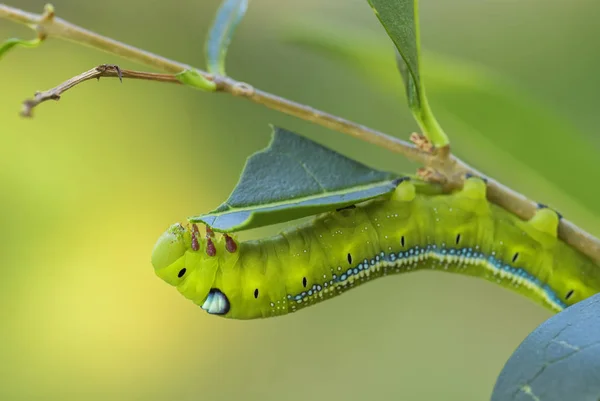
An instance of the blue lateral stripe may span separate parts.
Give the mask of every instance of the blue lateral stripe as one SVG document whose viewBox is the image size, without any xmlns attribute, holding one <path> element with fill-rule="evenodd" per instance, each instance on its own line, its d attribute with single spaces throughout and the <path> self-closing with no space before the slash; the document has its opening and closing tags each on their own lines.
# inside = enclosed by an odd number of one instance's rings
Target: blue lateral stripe
<svg viewBox="0 0 600 401">
<path fill-rule="evenodd" d="M 538 289 L 546 299 L 555 309 L 561 310 L 568 307 L 548 285 L 543 283 L 536 277 L 532 275 L 525 270 L 503 262 L 492 255 L 486 255 L 481 252 L 474 251 L 473 248 L 439 248 L 434 245 L 429 245 L 424 248 L 417 246 L 404 251 L 387 253 L 381 252 L 372 259 L 366 259 L 355 266 L 348 269 L 345 273 L 338 277 L 334 277 L 333 285 L 342 285 L 353 277 L 375 269 L 386 263 L 391 263 L 395 265 L 412 264 L 430 260 L 446 261 L 450 263 L 455 263 L 459 265 L 482 264 L 500 278 L 510 278 L 514 281 L 523 282 L 526 286 Z M 311 294 L 303 293 L 287 297 L 301 302 L 308 296 L 317 296 L 319 292 L 325 289 L 321 287 L 314 290 Z"/>
</svg>

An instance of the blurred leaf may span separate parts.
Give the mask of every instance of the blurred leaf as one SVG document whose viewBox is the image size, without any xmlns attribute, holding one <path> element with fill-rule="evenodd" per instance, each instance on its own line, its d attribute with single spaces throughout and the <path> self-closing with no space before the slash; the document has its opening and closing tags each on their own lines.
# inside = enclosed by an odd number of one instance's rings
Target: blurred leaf
<svg viewBox="0 0 600 401">
<path fill-rule="evenodd" d="M 533 400 L 552 401 L 579 401 L 598 400 L 600 392 L 600 294 L 596 294 L 564 310 L 546 321 L 537 328 L 523 341 L 510 358 L 497 379 L 491 401 L 529 401 Z"/>
<path fill-rule="evenodd" d="M 412 77 L 415 83 L 420 84 L 419 61 L 419 50 L 418 13 L 418 8 L 415 0 L 368 0 L 376 15 L 392 40 L 405 63 L 406 63 L 407 71 Z"/>
<path fill-rule="evenodd" d="M 344 207 L 392 192 L 396 187 L 400 178 L 394 174 L 372 169 L 306 138 L 284 129 L 275 127 L 272 140 L 267 148 L 249 157 L 236 187 L 227 201 L 214 211 L 204 215 L 188 218 L 191 223 L 203 222 L 217 231 L 226 232 L 237 231 L 284 222 Z"/>
<path fill-rule="evenodd" d="M 458 59 L 437 53 L 425 52 L 422 74 L 428 82 L 428 93 L 447 130 L 452 130 L 453 152 L 470 162 L 479 161 L 479 165 L 489 166 L 493 164 L 495 169 L 487 173 L 499 179 L 504 177 L 512 179 L 510 186 L 523 192 L 529 191 L 533 182 L 527 178 L 531 174 L 524 169 L 528 167 L 547 180 L 546 188 L 554 187 L 552 193 L 562 197 L 573 208 L 580 208 L 584 205 L 590 210 L 579 210 L 581 216 L 592 216 L 591 210 L 597 210 L 597 199 L 589 190 L 589 183 L 600 181 L 600 171 L 596 165 L 598 149 L 572 124 L 543 102 L 517 87 L 513 82 L 495 71 L 473 62 Z M 308 24 L 289 23 L 285 25 L 284 32 L 286 41 L 343 62 L 388 93 L 396 94 L 399 86 L 395 84 L 396 71 L 394 57 L 377 37 L 340 25 L 324 24 L 316 18 Z M 496 161 L 507 160 L 506 156 L 521 163 L 520 169 L 516 175 Z M 582 221 L 588 229 L 598 231 L 587 221 Z M 473 144 L 486 144 L 486 149 L 481 149 Z"/>
<path fill-rule="evenodd" d="M 216 17 L 210 30 L 206 44 L 207 68 L 209 73 L 225 76 L 225 59 L 230 42 L 236 28 L 246 12 L 248 5 L 248 0 L 224 0 L 217 13 Z"/>
<path fill-rule="evenodd" d="M 28 48 L 34 48 L 40 45 L 42 41 L 40 38 L 32 39 L 34 40 L 23 40 L 15 38 L 12 38 L 5 41 L 0 47 L 0 59 L 11 49 L 16 46 L 20 46 Z"/>
<path fill-rule="evenodd" d="M 186 85 L 202 90 L 207 91 L 216 91 L 216 85 L 214 82 L 207 79 L 197 71 L 193 69 L 189 69 L 175 75 L 177 79 Z"/>
<path fill-rule="evenodd" d="M 418 0 L 368 0 L 376 15 L 395 45 L 397 53 L 398 67 L 404 82 L 409 106 L 422 131 L 436 147 L 442 147 L 449 144 L 448 138 L 433 115 L 427 100 L 424 84 L 419 68 L 420 48 L 420 40 L 418 14 Z"/>
</svg>

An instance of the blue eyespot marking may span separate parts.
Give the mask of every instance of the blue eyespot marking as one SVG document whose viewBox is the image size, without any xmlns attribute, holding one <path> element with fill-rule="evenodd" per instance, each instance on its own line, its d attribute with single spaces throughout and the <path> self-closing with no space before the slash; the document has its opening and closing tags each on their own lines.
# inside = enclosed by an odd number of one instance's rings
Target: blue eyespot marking
<svg viewBox="0 0 600 401">
<path fill-rule="evenodd" d="M 208 312 L 209 314 L 222 315 L 227 314 L 230 309 L 230 303 L 227 297 L 223 292 L 216 288 L 212 288 L 209 293 L 201 308 Z"/>
</svg>

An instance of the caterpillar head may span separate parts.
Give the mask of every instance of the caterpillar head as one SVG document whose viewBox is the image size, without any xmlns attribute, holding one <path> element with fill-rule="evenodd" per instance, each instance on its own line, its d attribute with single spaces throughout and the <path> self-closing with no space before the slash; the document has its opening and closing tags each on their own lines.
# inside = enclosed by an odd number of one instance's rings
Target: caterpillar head
<svg viewBox="0 0 600 401">
<path fill-rule="evenodd" d="M 216 314 L 226 314 L 230 309 L 229 301 L 224 294 L 213 288 L 215 278 L 219 265 L 219 257 L 215 256 L 218 247 L 223 249 L 231 243 L 225 241 L 214 243 L 209 239 L 201 239 L 195 224 L 188 228 L 178 223 L 173 225 L 158 238 L 153 250 L 151 260 L 156 274 L 163 280 L 178 289 L 180 293 L 209 312 Z"/>
</svg>

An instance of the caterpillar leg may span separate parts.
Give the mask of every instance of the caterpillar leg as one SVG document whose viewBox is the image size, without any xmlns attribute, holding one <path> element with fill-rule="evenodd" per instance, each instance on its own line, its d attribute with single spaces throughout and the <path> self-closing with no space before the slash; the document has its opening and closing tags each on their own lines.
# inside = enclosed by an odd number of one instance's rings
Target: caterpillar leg
<svg viewBox="0 0 600 401">
<path fill-rule="evenodd" d="M 416 195 L 416 189 L 415 185 L 411 182 L 409 178 L 404 178 L 399 184 L 392 195 L 393 200 L 405 202 L 409 202 L 415 199 Z"/>
<path fill-rule="evenodd" d="M 487 181 L 483 178 L 467 174 L 466 177 L 463 188 L 460 192 L 460 195 L 470 199 L 477 200 L 486 200 L 487 185 Z"/>
<path fill-rule="evenodd" d="M 488 179 L 482 176 L 477 176 L 471 173 L 467 172 L 466 174 L 465 172 L 465 180 L 469 179 L 470 178 L 478 178 L 482 180 L 487 184 L 488 183 Z"/>
<path fill-rule="evenodd" d="M 532 227 L 541 232 L 556 238 L 558 234 L 558 225 L 560 220 L 562 216 L 560 214 L 544 205 L 538 205 L 538 209 L 532 218 L 528 222 Z"/>
<path fill-rule="evenodd" d="M 538 209 L 548 208 L 550 207 L 546 205 L 541 203 L 537 203 Z M 554 210 L 558 216 L 559 218 L 560 221 L 563 217 L 561 213 L 555 210 Z"/>
</svg>

